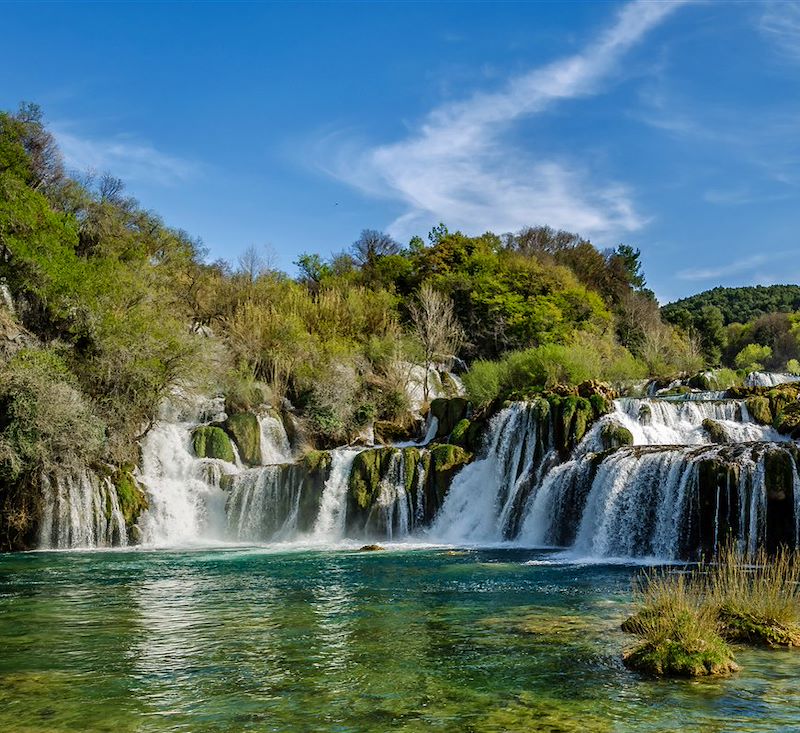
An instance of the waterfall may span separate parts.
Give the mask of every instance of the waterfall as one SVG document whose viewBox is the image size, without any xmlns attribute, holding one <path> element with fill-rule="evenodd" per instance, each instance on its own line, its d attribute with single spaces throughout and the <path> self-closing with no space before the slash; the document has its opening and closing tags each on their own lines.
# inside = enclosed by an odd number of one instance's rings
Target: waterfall
<svg viewBox="0 0 800 733">
<path fill-rule="evenodd" d="M 317 540 L 328 542 L 334 542 L 342 539 L 345 535 L 347 499 L 350 473 L 355 458 L 362 450 L 349 448 L 340 448 L 332 451 L 332 460 L 330 473 L 325 483 L 322 494 L 319 512 L 313 528 L 313 537 Z"/>
<path fill-rule="evenodd" d="M 796 375 L 785 373 L 757 372 L 753 372 L 748 374 L 745 380 L 745 386 L 750 387 L 774 387 L 783 384 L 796 382 L 800 381 L 800 375 Z"/>
<path fill-rule="evenodd" d="M 604 420 L 612 420 L 626 428 L 632 433 L 635 445 L 685 445 L 706 444 L 711 442 L 703 426 L 703 421 L 709 419 L 720 423 L 731 442 L 766 441 L 788 440 L 771 427 L 758 425 L 751 420 L 743 401 L 730 400 L 722 401 L 673 401 L 665 399 L 649 399 L 623 398 L 615 401 L 615 411 Z"/>
<path fill-rule="evenodd" d="M 477 460 L 467 466 L 456 476 L 430 531 L 431 537 L 444 542 L 499 542 L 514 535 L 521 509 L 532 487 L 538 484 L 543 473 L 554 461 L 553 441 L 549 420 L 543 419 L 540 404 L 520 402 L 504 409 L 491 420 L 483 453 Z M 548 426 L 543 432 L 542 425 Z"/>
<path fill-rule="evenodd" d="M 39 545 L 41 549 L 92 548 L 127 544 L 125 521 L 120 508 L 116 490 L 109 478 L 99 476 L 86 468 L 72 471 L 59 471 L 41 476 L 41 485 L 43 497 L 43 516 L 39 531 Z"/>
<path fill-rule="evenodd" d="M 754 552 L 758 547 L 797 542 L 800 481 L 796 449 L 772 443 L 717 446 L 654 446 L 622 448 L 604 457 L 592 456 L 567 462 L 550 473 L 529 505 L 518 541 L 531 546 L 568 546 L 579 557 L 655 557 L 663 559 L 677 559 L 711 553 L 728 537 L 736 539 L 742 551 Z M 767 477 L 767 460 L 783 461 L 783 467 Z M 782 530 L 782 516 L 791 516 L 791 525 Z M 768 481 L 778 482 L 772 496 L 767 490 Z M 768 525 L 769 505 L 773 505 L 773 519 Z"/>
<path fill-rule="evenodd" d="M 406 487 L 408 478 L 406 453 L 402 450 L 395 450 L 391 455 L 389 465 L 381 481 L 377 500 L 371 508 L 362 532 L 366 536 L 375 536 L 389 540 L 406 537 L 413 531 L 419 517 L 424 516 L 424 470 L 420 462 L 416 467 L 418 474 L 414 493 L 409 493 Z M 415 507 L 415 495 L 417 503 Z"/>
<path fill-rule="evenodd" d="M 223 461 L 212 459 L 197 459 L 191 449 L 191 431 L 198 423 L 194 421 L 182 422 L 158 422 L 142 443 L 142 458 L 139 479 L 148 492 L 149 508 L 140 519 L 143 544 L 178 545 L 224 539 L 226 524 L 225 505 L 226 495 L 220 486 L 223 475 L 235 473 L 238 467 Z"/>
<path fill-rule="evenodd" d="M 294 466 L 268 465 L 263 468 L 244 471 L 233 478 L 231 493 L 226 505 L 227 521 L 227 534 L 229 538 L 241 541 L 281 541 L 291 539 L 297 535 L 301 499 L 304 487 L 304 474 Z"/>
<path fill-rule="evenodd" d="M 267 414 L 258 416 L 261 441 L 261 463 L 265 465 L 282 464 L 293 462 L 292 452 L 286 431 L 283 422 L 273 415 Z"/>
</svg>

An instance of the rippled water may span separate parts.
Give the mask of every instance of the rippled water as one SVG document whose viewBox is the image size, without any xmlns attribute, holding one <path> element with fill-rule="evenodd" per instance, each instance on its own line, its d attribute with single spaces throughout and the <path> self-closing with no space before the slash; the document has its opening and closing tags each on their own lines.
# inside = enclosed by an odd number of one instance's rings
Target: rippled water
<svg viewBox="0 0 800 733">
<path fill-rule="evenodd" d="M 628 608 L 632 567 L 552 564 L 545 553 L 517 550 L 466 551 L 422 550 L 362 554 L 348 551 L 275 553 L 240 548 L 185 552 L 42 553 L 0 556 L 0 731 L 114 731 L 221 731 L 476 731 L 800 731 L 800 652 L 737 652 L 745 671 L 729 679 L 697 682 L 651 680 L 624 670 L 619 652 L 630 640 L 617 629 Z"/>
</svg>

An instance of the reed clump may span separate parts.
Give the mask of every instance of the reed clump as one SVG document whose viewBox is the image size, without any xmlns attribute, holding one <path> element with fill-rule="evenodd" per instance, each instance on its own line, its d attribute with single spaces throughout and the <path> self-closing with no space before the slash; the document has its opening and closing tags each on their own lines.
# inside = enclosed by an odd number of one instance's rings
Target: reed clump
<svg viewBox="0 0 800 733">
<path fill-rule="evenodd" d="M 800 552 L 783 549 L 769 555 L 763 550 L 745 556 L 732 545 L 721 550 L 713 563 L 699 565 L 690 571 L 677 571 L 667 568 L 653 569 L 642 574 L 635 582 L 634 593 L 636 612 L 622 624 L 622 629 L 639 637 L 640 644 L 623 655 L 624 663 L 631 668 L 660 675 L 691 676 L 729 673 L 738 669 L 730 643 L 777 647 L 800 647 Z"/>
</svg>

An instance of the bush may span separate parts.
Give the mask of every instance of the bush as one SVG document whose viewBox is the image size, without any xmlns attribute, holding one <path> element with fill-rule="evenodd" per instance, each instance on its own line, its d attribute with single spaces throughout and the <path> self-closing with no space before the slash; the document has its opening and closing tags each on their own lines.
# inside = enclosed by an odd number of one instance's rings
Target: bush
<svg viewBox="0 0 800 733">
<path fill-rule="evenodd" d="M 469 399 L 477 408 L 485 407 L 500 396 L 504 378 L 504 365 L 499 362 L 480 360 L 474 363 L 462 378 Z"/>
<path fill-rule="evenodd" d="M 76 465 L 98 459 L 104 446 L 104 425 L 92 412 L 76 387 L 76 381 L 61 358 L 52 351 L 31 349 L 25 349 L 18 352 L 0 371 L 0 414 L 2 418 L 2 431 L 0 435 L 0 471 L 6 480 L 16 481 L 23 472 L 31 474 L 36 470 L 61 465 Z"/>
<path fill-rule="evenodd" d="M 796 376 L 800 376 L 800 361 L 797 359 L 792 359 L 787 362 L 786 368 L 788 372 Z"/>
</svg>

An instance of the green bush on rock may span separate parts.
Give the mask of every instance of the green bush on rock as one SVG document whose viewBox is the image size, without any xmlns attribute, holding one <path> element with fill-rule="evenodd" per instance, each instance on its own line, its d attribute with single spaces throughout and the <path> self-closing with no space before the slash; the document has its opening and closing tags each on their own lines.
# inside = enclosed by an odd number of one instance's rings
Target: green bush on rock
<svg viewBox="0 0 800 733">
<path fill-rule="evenodd" d="M 611 421 L 603 425 L 600 430 L 600 438 L 603 450 L 613 450 L 625 446 L 633 445 L 634 441 L 632 433 L 625 427 L 615 422 Z"/>
</svg>

